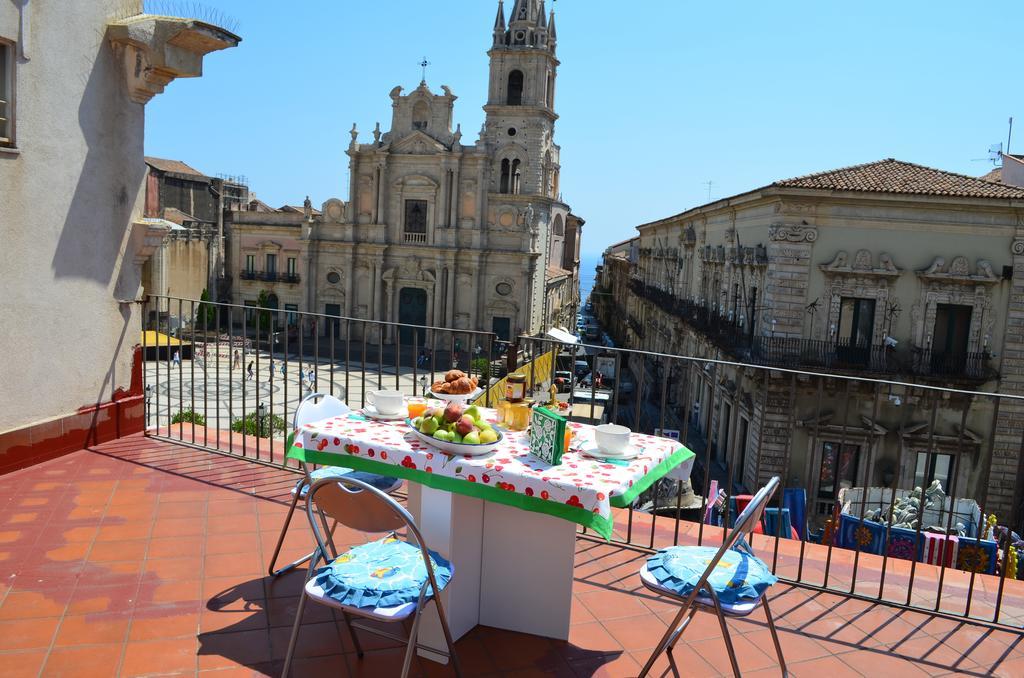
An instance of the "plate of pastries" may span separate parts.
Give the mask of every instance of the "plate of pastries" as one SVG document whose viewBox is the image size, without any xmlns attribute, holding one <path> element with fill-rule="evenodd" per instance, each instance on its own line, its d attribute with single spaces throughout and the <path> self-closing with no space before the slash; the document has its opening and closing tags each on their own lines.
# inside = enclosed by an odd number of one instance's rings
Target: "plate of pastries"
<svg viewBox="0 0 1024 678">
<path fill-rule="evenodd" d="M 464 402 L 477 398 L 483 391 L 478 385 L 478 378 L 469 376 L 461 370 L 453 369 L 446 373 L 443 380 L 435 382 L 430 389 L 430 397 L 451 402 Z"/>
</svg>

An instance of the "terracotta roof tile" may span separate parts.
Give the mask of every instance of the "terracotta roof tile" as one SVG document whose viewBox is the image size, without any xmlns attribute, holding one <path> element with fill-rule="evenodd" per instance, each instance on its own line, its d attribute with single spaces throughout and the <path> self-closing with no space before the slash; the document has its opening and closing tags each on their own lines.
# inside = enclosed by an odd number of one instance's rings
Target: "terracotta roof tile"
<svg viewBox="0 0 1024 678">
<path fill-rule="evenodd" d="M 978 198 L 1024 199 L 1024 188 L 1018 188 L 964 175 L 949 172 L 889 158 L 884 160 L 778 181 L 771 185 L 777 187 L 817 189 L 837 191 L 869 192 Z"/>
<path fill-rule="evenodd" d="M 160 171 L 194 176 L 201 178 L 209 179 L 209 177 L 181 161 L 165 159 L 148 156 L 145 159 L 146 164 Z"/>
</svg>

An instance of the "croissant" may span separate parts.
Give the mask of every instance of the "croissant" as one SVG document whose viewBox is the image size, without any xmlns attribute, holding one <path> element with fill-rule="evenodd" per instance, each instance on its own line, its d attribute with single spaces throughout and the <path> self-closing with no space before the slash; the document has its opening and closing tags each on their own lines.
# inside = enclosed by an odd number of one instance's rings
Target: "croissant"
<svg viewBox="0 0 1024 678">
<path fill-rule="evenodd" d="M 448 383 L 439 381 L 434 383 L 431 387 L 431 391 L 435 393 L 447 393 Z"/>
<path fill-rule="evenodd" d="M 466 377 L 467 375 L 460 370 L 454 369 L 446 373 L 445 377 L 445 381 L 450 383 Z"/>
<path fill-rule="evenodd" d="M 470 378 L 470 382 L 475 389 L 477 387 L 479 383 L 479 379 L 475 376 Z"/>
<path fill-rule="evenodd" d="M 449 393 L 453 394 L 464 395 L 471 393 L 475 389 L 469 378 L 463 376 L 457 380 L 448 384 L 450 389 Z"/>
</svg>

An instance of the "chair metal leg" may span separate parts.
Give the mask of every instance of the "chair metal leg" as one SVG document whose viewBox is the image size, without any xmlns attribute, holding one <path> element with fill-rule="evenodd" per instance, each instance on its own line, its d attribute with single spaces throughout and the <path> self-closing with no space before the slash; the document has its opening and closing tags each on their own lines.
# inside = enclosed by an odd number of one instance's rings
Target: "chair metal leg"
<svg viewBox="0 0 1024 678">
<path fill-rule="evenodd" d="M 696 607 L 691 607 L 689 615 L 679 626 L 675 631 L 665 651 L 671 654 L 671 653 L 683 633 L 698 611 Z"/>
<path fill-rule="evenodd" d="M 282 678 L 286 678 L 289 674 L 290 666 L 297 641 L 306 601 L 306 596 L 305 587 L 300 594 L 300 600 L 293 627 L 282 673 Z"/>
<path fill-rule="evenodd" d="M 309 560 L 312 555 L 312 553 L 275 571 L 276 562 L 282 548 L 283 542 L 298 502 L 301 496 L 301 487 L 304 481 L 299 481 L 293 494 L 293 498 L 280 533 L 275 549 L 268 567 L 268 571 L 271 576 L 276 577 L 295 568 Z"/>
<path fill-rule="evenodd" d="M 679 611 L 639 674 L 639 678 L 643 678 L 648 675 L 658 657 L 669 645 L 680 626 L 684 617 L 689 612 L 690 604 L 682 606 Z"/>
<path fill-rule="evenodd" d="M 736 678 L 741 678 L 741 675 L 735 651 L 727 625 L 726 619 L 717 596 L 712 589 L 711 595 L 719 621 L 733 671 Z"/>
<path fill-rule="evenodd" d="M 762 603 L 773 640 L 777 654 L 781 672 L 784 678 L 788 676 L 788 670 L 784 658 L 773 616 L 770 611 L 767 591 L 762 598 Z"/>
<path fill-rule="evenodd" d="M 409 637 L 404 658 L 401 678 L 407 678 L 411 665 L 412 658 L 417 645 L 418 634 L 418 630 L 423 611 L 422 599 L 421 604 L 418 606 L 414 616 L 412 625 L 409 633 Z"/>
<path fill-rule="evenodd" d="M 356 631 L 352 624 L 350 615 L 346 612 L 342 611 L 343 616 L 350 635 L 357 652 L 357 657 L 361 659 L 364 657 L 364 652 L 359 641 Z"/>
<path fill-rule="evenodd" d="M 454 646 L 454 642 L 443 607 L 440 600 L 439 595 L 435 593 L 433 597 L 433 601 L 437 610 L 448 648 L 450 657 L 454 671 L 458 678 L 462 677 L 461 667 Z"/>
</svg>

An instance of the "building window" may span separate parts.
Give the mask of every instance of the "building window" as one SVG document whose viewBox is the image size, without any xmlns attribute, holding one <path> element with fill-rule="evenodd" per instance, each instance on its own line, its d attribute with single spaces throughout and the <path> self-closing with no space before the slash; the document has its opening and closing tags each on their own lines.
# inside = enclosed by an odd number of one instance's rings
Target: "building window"
<svg viewBox="0 0 1024 678">
<path fill-rule="evenodd" d="M 501 175 L 499 189 L 499 193 L 505 194 L 509 193 L 510 181 L 510 171 L 511 163 L 509 159 L 503 159 L 501 165 Z"/>
<path fill-rule="evenodd" d="M 918 452 L 916 456 L 916 462 L 914 487 L 926 488 L 935 480 L 939 481 L 944 491 L 949 492 L 952 479 L 953 463 L 954 456 L 950 454 Z"/>
<path fill-rule="evenodd" d="M 256 309 L 258 306 L 257 300 L 244 300 L 245 312 L 245 320 L 249 323 L 253 322 L 256 316 Z"/>
<path fill-rule="evenodd" d="M 297 269 L 297 263 L 296 258 L 292 257 L 287 258 L 287 272 L 290 277 L 296 275 Z"/>
<path fill-rule="evenodd" d="M 428 104 L 424 101 L 418 101 L 413 108 L 413 119 L 412 126 L 414 130 L 425 130 L 428 128 L 430 111 Z"/>
<path fill-rule="evenodd" d="M 255 255 L 246 255 L 245 271 L 251 273 L 255 271 Z"/>
<path fill-rule="evenodd" d="M 843 297 L 841 303 L 837 336 L 841 342 L 856 346 L 871 346 L 875 312 L 875 299 L 849 298 Z"/>
<path fill-rule="evenodd" d="M 288 326 L 296 326 L 298 323 L 298 305 L 294 304 L 285 304 L 284 308 L 286 312 L 286 319 Z"/>
<path fill-rule="evenodd" d="M 0 146 L 6 146 L 10 147 L 14 145 L 14 64 L 15 60 L 13 43 L 0 41 Z"/>
<path fill-rule="evenodd" d="M 511 194 L 518 195 L 521 191 L 521 181 L 520 160 L 516 159 L 512 161 L 511 168 Z"/>
<path fill-rule="evenodd" d="M 339 273 L 335 271 L 331 271 L 326 275 L 328 283 L 336 285 L 340 283 L 341 278 Z"/>
<path fill-rule="evenodd" d="M 931 341 L 932 367 L 950 372 L 956 372 L 965 365 L 969 342 L 969 338 L 973 307 L 964 305 L 938 304 L 936 311 L 936 317 L 933 336 Z"/>
<path fill-rule="evenodd" d="M 853 487 L 856 481 L 858 467 L 860 446 L 853 444 L 845 444 L 840 451 L 840 444 L 836 442 L 823 442 L 822 448 L 818 494 L 819 499 L 835 500 L 840 489 L 844 487 Z"/>
<path fill-rule="evenodd" d="M 522 72 L 518 70 L 513 70 L 509 75 L 508 79 L 507 96 L 507 105 L 512 106 L 517 106 L 522 105 L 524 85 L 524 76 Z"/>
<path fill-rule="evenodd" d="M 405 200 L 405 212 L 404 229 L 406 233 L 427 234 L 427 201 L 421 200 Z"/>
<path fill-rule="evenodd" d="M 265 273 L 271 274 L 276 273 L 277 269 L 276 265 L 277 255 L 275 254 L 266 254 L 266 260 Z"/>
</svg>

